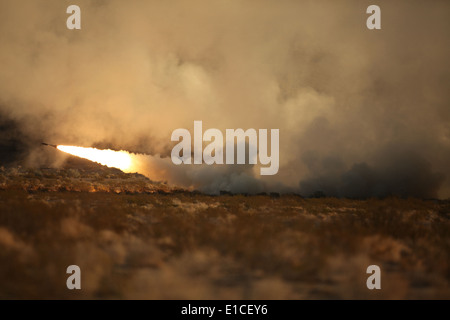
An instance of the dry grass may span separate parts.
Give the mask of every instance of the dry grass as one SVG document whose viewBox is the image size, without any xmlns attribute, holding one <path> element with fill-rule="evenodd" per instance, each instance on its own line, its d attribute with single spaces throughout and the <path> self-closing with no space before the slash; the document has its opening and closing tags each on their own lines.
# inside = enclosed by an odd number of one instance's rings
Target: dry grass
<svg viewBox="0 0 450 320">
<path fill-rule="evenodd" d="M 256 196 L 232 195 L 212 196 L 174 190 L 163 184 L 156 184 L 138 175 L 130 175 L 104 168 L 94 171 L 67 169 L 30 170 L 16 169 L 0 170 L 0 299 L 40 298 L 199 299 L 332 299 L 336 298 L 377 299 L 413 299 L 450 298 L 450 239 L 449 232 L 450 202 L 391 198 L 382 200 L 306 199 L 291 194 L 279 197 L 264 195 Z M 80 265 L 82 272 L 82 291 L 71 291 L 66 288 L 66 267 L 73 264 Z M 366 288 L 366 267 L 372 264 L 380 265 L 382 272 L 382 289 L 371 291 Z"/>
</svg>

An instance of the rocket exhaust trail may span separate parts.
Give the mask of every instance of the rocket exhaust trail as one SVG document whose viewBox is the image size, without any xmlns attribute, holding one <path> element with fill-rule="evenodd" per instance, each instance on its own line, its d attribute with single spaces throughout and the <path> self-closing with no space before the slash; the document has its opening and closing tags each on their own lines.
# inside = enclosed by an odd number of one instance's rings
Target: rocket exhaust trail
<svg viewBox="0 0 450 320">
<path fill-rule="evenodd" d="M 117 168 L 125 172 L 132 172 L 133 162 L 133 155 L 126 151 L 104 150 L 88 147 L 84 147 L 61 145 L 57 145 L 41 142 L 41 145 L 46 146 L 52 147 L 63 152 L 98 163 L 105 166 Z"/>
<path fill-rule="evenodd" d="M 133 165 L 133 156 L 129 152 L 123 151 L 117 151 L 108 149 L 106 150 L 98 149 L 90 147 L 84 147 L 61 145 L 53 145 L 45 143 L 41 144 L 54 147 L 57 149 L 66 153 L 98 163 L 106 166 L 111 167 L 117 168 L 125 172 L 131 172 Z"/>
</svg>

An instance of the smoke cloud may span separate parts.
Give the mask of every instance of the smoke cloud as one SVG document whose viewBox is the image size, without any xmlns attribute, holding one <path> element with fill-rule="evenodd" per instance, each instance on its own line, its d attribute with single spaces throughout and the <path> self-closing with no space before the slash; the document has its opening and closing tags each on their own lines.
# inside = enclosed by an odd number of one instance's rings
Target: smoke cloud
<svg viewBox="0 0 450 320">
<path fill-rule="evenodd" d="M 56 164 L 61 163 L 39 147 L 38 142 L 45 141 L 56 144 L 107 147 L 152 155 L 141 160 L 146 174 L 154 180 L 163 180 L 213 193 L 223 190 L 235 192 L 298 192 L 306 196 L 319 192 L 332 196 L 361 197 L 392 195 L 446 198 L 450 196 L 450 99 L 448 17 L 449 1 L 376 1 L 382 11 L 382 29 L 374 31 L 366 28 L 366 9 L 372 1 L 223 1 L 193 0 L 158 1 L 76 0 L 82 15 L 81 30 L 68 30 L 66 9 L 71 3 L 66 1 L 22 0 L 0 2 L 0 122 L 2 163 L 11 162 L 12 153 L 16 154 L 15 160 L 31 166 L 39 166 L 50 161 Z M 193 120 L 202 120 L 204 128 L 280 129 L 280 169 L 276 176 L 260 176 L 254 166 L 175 166 L 170 162 L 171 132 L 178 128 L 193 129 Z"/>
</svg>

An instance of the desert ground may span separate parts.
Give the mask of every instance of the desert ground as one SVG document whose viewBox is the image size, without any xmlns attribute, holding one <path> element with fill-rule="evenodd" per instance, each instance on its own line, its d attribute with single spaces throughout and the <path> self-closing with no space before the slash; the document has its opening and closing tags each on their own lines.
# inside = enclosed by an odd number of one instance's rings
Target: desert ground
<svg viewBox="0 0 450 320">
<path fill-rule="evenodd" d="M 60 169 L 50 168 L 31 169 L 16 167 L 0 168 L 0 299 L 7 299 L 450 299 L 450 201 L 394 198 L 357 200 L 329 198 L 306 198 L 293 194 L 234 195 L 225 193 L 215 196 L 173 188 L 163 183 L 156 183 L 138 174 L 126 174 L 121 171 L 100 166 L 66 167 Z M 68 290 L 66 269 L 70 264 L 81 267 L 81 290 Z M 369 290 L 366 286 L 368 265 L 378 265 L 381 269 L 381 290 Z"/>
</svg>

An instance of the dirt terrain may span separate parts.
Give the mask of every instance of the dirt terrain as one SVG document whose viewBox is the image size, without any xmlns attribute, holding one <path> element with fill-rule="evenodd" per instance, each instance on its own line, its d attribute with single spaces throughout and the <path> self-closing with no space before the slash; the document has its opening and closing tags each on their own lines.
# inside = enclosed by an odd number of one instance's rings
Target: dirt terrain
<svg viewBox="0 0 450 320">
<path fill-rule="evenodd" d="M 450 299 L 450 201 L 391 198 L 360 200 L 325 198 L 303 198 L 297 195 L 229 195 L 212 196 L 172 188 L 163 183 L 156 183 L 138 174 L 126 174 L 121 171 L 98 166 L 88 167 L 49 169 L 0 168 L 0 299 L 32 298 L 91 299 L 363 299 Z M 82 290 L 67 290 L 66 285 L 66 267 L 75 264 L 81 267 Z M 368 290 L 366 269 L 370 264 L 381 267 L 381 290 Z"/>
</svg>

